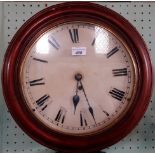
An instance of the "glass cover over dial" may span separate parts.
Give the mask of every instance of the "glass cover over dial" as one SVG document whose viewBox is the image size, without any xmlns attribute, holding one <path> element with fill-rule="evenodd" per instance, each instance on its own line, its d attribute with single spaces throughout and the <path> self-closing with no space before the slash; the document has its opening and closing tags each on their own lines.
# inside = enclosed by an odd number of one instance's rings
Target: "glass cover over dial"
<svg viewBox="0 0 155 155">
<path fill-rule="evenodd" d="M 131 104 L 133 98 L 136 85 L 136 70 L 132 56 L 126 44 L 116 35 L 111 31 L 105 28 L 92 23 L 78 22 L 73 22 L 60 25 L 52 28 L 41 35 L 36 41 L 32 43 L 22 64 L 20 76 L 20 82 L 25 100 L 28 107 L 34 116 L 46 126 L 53 130 L 54 130 L 68 134 L 82 135 L 95 133 L 104 130 L 113 125 L 125 114 Z"/>
</svg>

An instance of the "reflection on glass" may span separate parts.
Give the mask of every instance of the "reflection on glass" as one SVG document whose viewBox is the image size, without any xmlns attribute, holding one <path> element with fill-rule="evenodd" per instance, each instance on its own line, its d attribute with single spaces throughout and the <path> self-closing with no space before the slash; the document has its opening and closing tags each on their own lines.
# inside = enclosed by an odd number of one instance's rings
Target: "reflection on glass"
<svg viewBox="0 0 155 155">
<path fill-rule="evenodd" d="M 48 39 L 48 35 L 46 35 L 48 34 L 44 35 L 40 38 L 36 44 L 36 52 L 42 54 L 48 54 L 49 52 L 49 46 Z"/>
<path fill-rule="evenodd" d="M 109 51 L 106 49 L 108 49 L 109 45 L 109 39 L 108 32 L 105 30 L 97 26 L 95 26 L 95 47 L 94 45 L 95 49 L 95 52 L 98 54 L 105 54 Z"/>
</svg>

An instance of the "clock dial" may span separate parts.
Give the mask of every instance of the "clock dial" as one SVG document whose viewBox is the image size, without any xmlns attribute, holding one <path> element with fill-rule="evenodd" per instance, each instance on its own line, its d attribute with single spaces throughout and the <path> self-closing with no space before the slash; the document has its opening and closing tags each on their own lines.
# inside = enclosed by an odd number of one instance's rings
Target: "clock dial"
<svg viewBox="0 0 155 155">
<path fill-rule="evenodd" d="M 39 37 L 36 41 L 32 43 L 22 64 L 20 78 L 23 94 L 27 105 L 35 117 L 48 127 L 59 132 L 63 132 L 69 134 L 81 135 L 84 134 L 91 134 L 104 130 L 113 125 L 124 115 L 130 106 L 134 95 L 134 90 L 136 87 L 136 69 L 134 65 L 134 61 L 129 50 L 119 37 L 113 34 L 110 30 L 92 23 L 78 22 L 73 22 L 60 25 L 49 30 Z"/>
</svg>

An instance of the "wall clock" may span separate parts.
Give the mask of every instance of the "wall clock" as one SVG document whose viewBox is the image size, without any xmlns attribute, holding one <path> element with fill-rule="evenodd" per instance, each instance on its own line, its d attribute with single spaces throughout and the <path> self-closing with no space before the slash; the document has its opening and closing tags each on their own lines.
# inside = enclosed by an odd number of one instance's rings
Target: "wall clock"
<svg viewBox="0 0 155 155">
<path fill-rule="evenodd" d="M 152 87 L 152 67 L 150 59 L 145 43 L 133 26 L 124 18 L 115 12 L 107 8 L 93 3 L 81 2 L 68 2 L 49 7 L 41 11 L 28 20 L 19 30 L 13 38 L 7 50 L 4 60 L 2 75 L 3 92 L 9 110 L 13 117 L 22 129 L 31 137 L 38 142 L 48 147 L 59 151 L 68 152 L 94 152 L 109 146 L 117 142 L 128 134 L 137 124 L 142 117 L 148 105 L 150 99 Z"/>
</svg>

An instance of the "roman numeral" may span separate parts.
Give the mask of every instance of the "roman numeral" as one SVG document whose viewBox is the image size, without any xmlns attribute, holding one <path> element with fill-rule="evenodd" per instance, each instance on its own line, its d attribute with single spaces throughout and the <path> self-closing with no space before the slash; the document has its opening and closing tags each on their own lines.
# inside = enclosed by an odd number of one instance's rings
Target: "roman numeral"
<svg viewBox="0 0 155 155">
<path fill-rule="evenodd" d="M 83 108 L 80 112 L 80 125 L 83 126 L 87 126 L 88 124 L 88 120 L 87 122 L 88 118 L 87 113 Z"/>
<path fill-rule="evenodd" d="M 118 99 L 116 100 L 122 101 L 123 98 L 125 94 L 126 93 L 122 91 L 115 88 L 112 88 L 114 89 L 109 91 L 109 92 L 113 98 Z"/>
<path fill-rule="evenodd" d="M 61 47 L 60 46 L 56 40 L 53 36 L 49 36 L 48 38 L 48 42 L 57 50 Z"/>
<path fill-rule="evenodd" d="M 45 102 L 47 102 L 50 96 L 46 94 L 46 95 L 43 96 L 36 101 L 37 104 L 40 108 L 43 104 L 44 105 Z"/>
<path fill-rule="evenodd" d="M 97 38 L 94 38 L 91 44 L 93 46 L 94 46 L 96 39 Z"/>
<path fill-rule="evenodd" d="M 83 126 L 87 126 L 87 122 L 83 114 L 81 112 L 80 115 L 80 125 Z"/>
<path fill-rule="evenodd" d="M 103 109 L 103 108 L 99 103 L 99 107 L 101 110 L 107 117 L 111 115 L 107 112 L 107 111 Z"/>
<path fill-rule="evenodd" d="M 48 107 L 47 106 L 46 104 L 41 110 L 43 111 L 44 110 Z"/>
<path fill-rule="evenodd" d="M 36 58 L 33 58 L 33 60 L 45 63 L 48 63 L 48 61 Z"/>
<path fill-rule="evenodd" d="M 108 54 L 107 52 L 107 58 L 109 58 L 110 57 L 118 51 L 119 51 L 118 47 L 113 48 Z"/>
<path fill-rule="evenodd" d="M 41 79 L 37 79 L 35 80 L 29 81 L 30 86 L 42 85 L 46 84 L 43 82 L 43 78 L 39 78 Z"/>
<path fill-rule="evenodd" d="M 109 114 L 107 111 L 103 110 L 102 111 L 108 118 Z"/>
<path fill-rule="evenodd" d="M 127 76 L 127 68 L 124 68 L 120 69 L 113 69 L 112 72 L 114 76 Z"/>
<path fill-rule="evenodd" d="M 59 122 L 63 124 L 64 122 L 65 117 L 66 113 L 67 112 L 65 108 L 61 107 L 57 114 L 55 118 L 55 121 Z"/>
<path fill-rule="evenodd" d="M 71 29 L 73 30 L 69 29 L 69 31 L 70 37 L 73 43 L 78 43 L 79 41 L 78 29 Z"/>
</svg>

